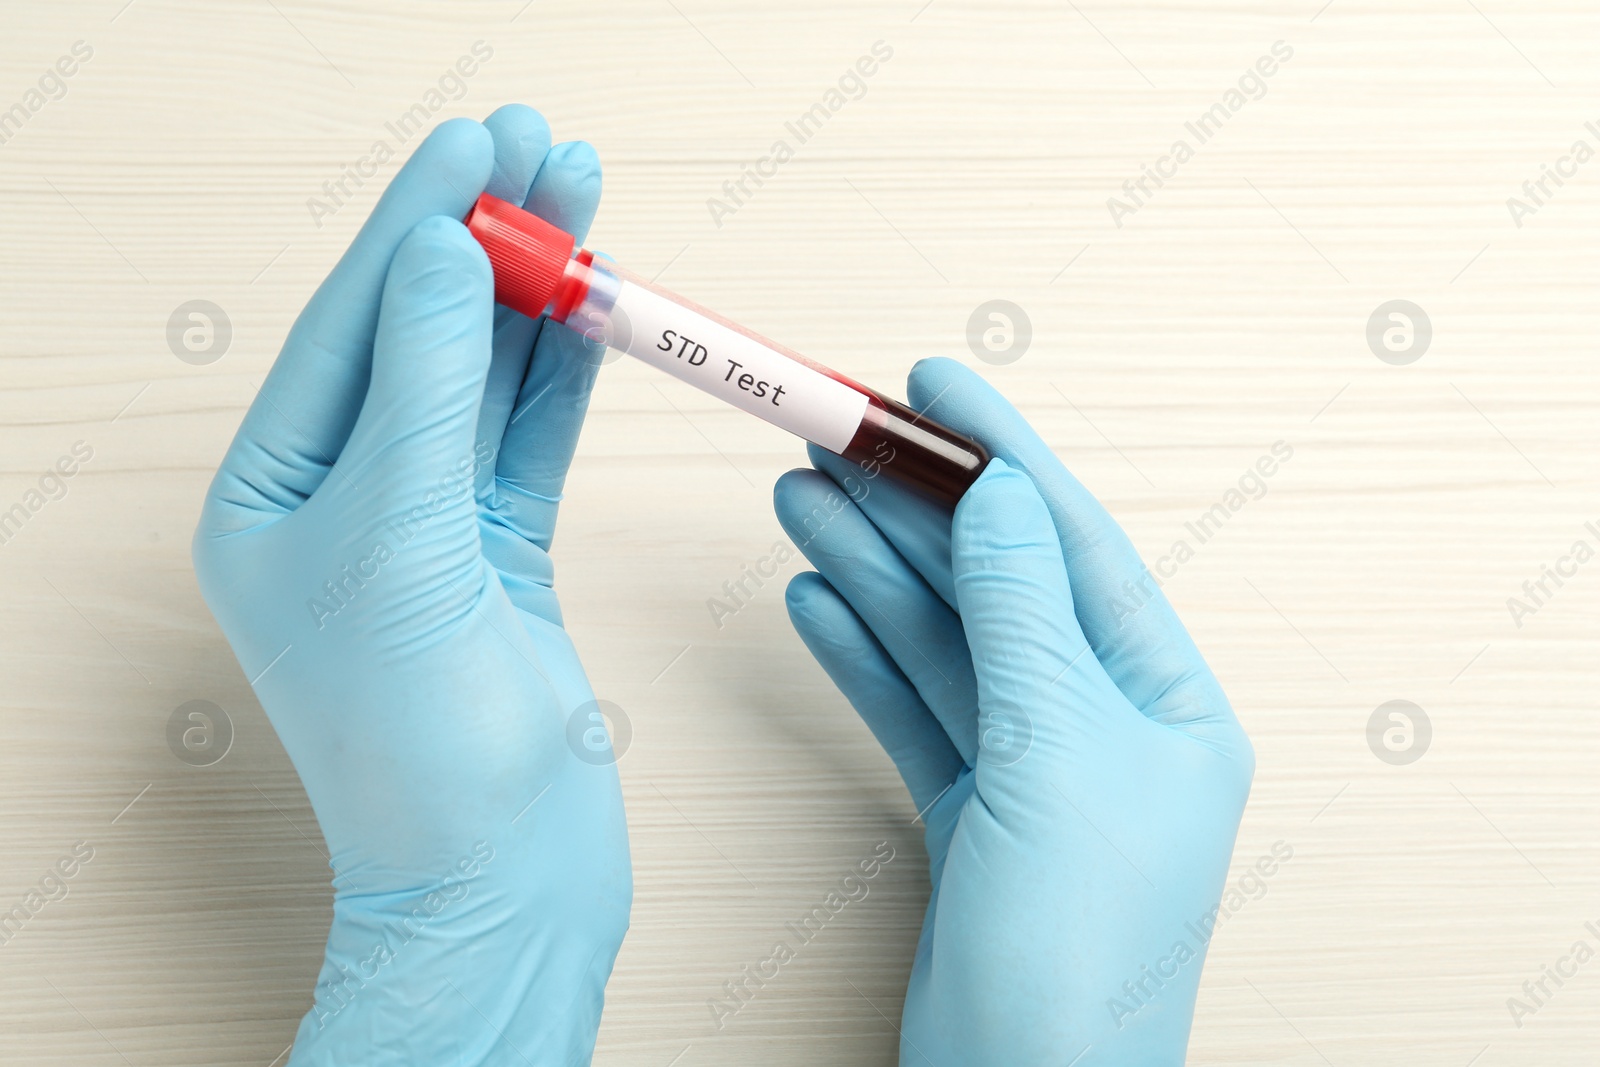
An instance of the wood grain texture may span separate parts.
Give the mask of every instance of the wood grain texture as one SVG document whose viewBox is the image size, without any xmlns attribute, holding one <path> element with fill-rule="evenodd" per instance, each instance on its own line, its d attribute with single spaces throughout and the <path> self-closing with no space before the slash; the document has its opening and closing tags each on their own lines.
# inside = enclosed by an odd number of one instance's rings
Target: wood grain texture
<svg viewBox="0 0 1600 1067">
<path fill-rule="evenodd" d="M 325 854 L 300 784 L 197 592 L 186 551 L 207 481 L 296 311 L 351 237 L 396 162 L 318 226 L 306 205 L 480 38 L 495 54 L 439 118 L 523 99 L 601 151 L 608 189 L 591 245 L 798 349 L 887 389 L 928 354 L 966 359 L 1010 395 L 1154 559 L 1278 440 L 1295 455 L 1166 585 L 1254 738 L 1261 766 L 1234 860 L 1238 873 L 1282 839 L 1296 852 L 1213 944 L 1192 1043 L 1194 1064 L 1591 1064 L 1600 1030 L 1600 963 L 1591 963 L 1518 1028 L 1505 1004 L 1600 919 L 1595 648 L 1600 641 L 1600 563 L 1590 563 L 1517 627 L 1505 604 L 1600 519 L 1596 349 L 1600 160 L 1583 166 L 1517 227 L 1505 201 L 1593 132 L 1600 11 L 1577 0 L 1282 3 L 821 2 L 757 7 L 723 0 L 402 5 L 99 0 L 6 7 L 0 45 L 0 108 L 10 107 L 77 40 L 95 55 L 0 151 L 0 510 L 79 440 L 95 450 L 81 474 L 0 550 L 0 903 L 20 898 L 79 839 L 97 850 L 70 889 L 0 948 L 0 1059 L 9 1064 L 269 1064 L 282 1054 L 308 1001 L 330 911 Z M 638 879 L 632 927 L 610 987 L 599 1064 L 888 1064 L 926 882 L 912 811 L 889 764 L 788 628 L 778 580 L 718 629 L 705 603 L 779 537 L 768 488 L 803 453 L 783 434 L 625 360 L 602 375 L 555 550 L 564 604 L 598 694 L 626 708 L 636 735 L 621 764 Z M 900 850 L 878 884 L 721 1031 L 705 1003 L 880 839 Z M 894 58 L 748 201 L 716 225 L 706 204 L 879 39 Z M 1279 40 L 1294 57 L 1119 228 L 1106 206 Z M 166 719 L 187 699 L 214 700 L 236 724 L 234 750 L 214 768 L 185 767 L 166 749 Z M 190 367 L 166 349 L 167 315 L 195 297 L 226 308 L 235 340 L 220 363 Z M 973 307 L 999 296 L 1027 309 L 1034 341 L 1012 365 L 979 364 L 964 339 Z M 1416 364 L 1387 366 L 1366 347 L 1367 316 L 1396 297 L 1427 309 L 1434 340 Z M 1367 718 L 1393 698 L 1426 708 L 1435 736 L 1421 761 L 1389 767 L 1367 749 Z"/>
</svg>

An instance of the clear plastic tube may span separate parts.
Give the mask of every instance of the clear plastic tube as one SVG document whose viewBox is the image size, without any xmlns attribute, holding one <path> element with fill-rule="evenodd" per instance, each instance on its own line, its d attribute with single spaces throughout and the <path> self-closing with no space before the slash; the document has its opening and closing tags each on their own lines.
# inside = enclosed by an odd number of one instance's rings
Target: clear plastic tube
<svg viewBox="0 0 1600 1067">
<path fill-rule="evenodd" d="M 882 472 L 951 508 L 982 471 L 989 457 L 980 445 L 901 404 L 577 246 L 572 237 L 520 209 L 485 194 L 466 223 L 488 253 L 495 272 L 497 300 L 529 315 L 543 314 L 849 460 Z"/>
</svg>

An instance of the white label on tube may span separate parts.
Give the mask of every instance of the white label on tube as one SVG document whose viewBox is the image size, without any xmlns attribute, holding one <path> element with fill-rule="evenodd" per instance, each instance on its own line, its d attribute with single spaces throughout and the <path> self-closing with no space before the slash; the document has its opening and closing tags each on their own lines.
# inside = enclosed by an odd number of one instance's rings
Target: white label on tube
<svg viewBox="0 0 1600 1067">
<path fill-rule="evenodd" d="M 622 350 L 710 394 L 835 453 L 842 453 L 855 435 L 869 402 L 864 394 L 741 333 L 702 316 L 640 285 L 623 282 L 615 301 L 618 341 L 626 343 Z"/>
</svg>

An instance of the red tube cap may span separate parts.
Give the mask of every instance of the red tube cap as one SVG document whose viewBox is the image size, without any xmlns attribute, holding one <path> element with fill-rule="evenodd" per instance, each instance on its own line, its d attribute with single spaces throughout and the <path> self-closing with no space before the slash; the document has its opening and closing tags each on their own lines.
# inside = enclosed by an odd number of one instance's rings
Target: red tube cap
<svg viewBox="0 0 1600 1067">
<path fill-rule="evenodd" d="M 486 193 L 480 197 L 464 223 L 489 256 L 494 275 L 496 301 L 531 317 L 537 317 L 543 313 L 556 293 L 576 243 L 574 237 L 535 215 Z"/>
</svg>

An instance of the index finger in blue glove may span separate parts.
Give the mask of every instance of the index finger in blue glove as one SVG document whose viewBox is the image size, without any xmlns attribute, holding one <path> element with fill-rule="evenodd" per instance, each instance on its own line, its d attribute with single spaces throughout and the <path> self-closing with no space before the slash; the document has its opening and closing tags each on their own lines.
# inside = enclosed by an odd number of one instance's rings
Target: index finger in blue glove
<svg viewBox="0 0 1600 1067">
<path fill-rule="evenodd" d="M 210 519 L 214 529 L 242 529 L 295 509 L 311 495 L 333 469 L 361 409 L 369 381 L 373 341 L 385 279 L 396 249 L 417 224 L 429 216 L 464 217 L 490 178 L 494 155 L 491 135 L 480 123 L 458 118 L 437 126 L 396 176 L 351 245 L 298 318 L 220 468 L 212 494 L 219 511 Z"/>
<path fill-rule="evenodd" d="M 501 168 L 508 171 L 505 192 L 497 192 L 495 180 L 488 191 L 533 213 L 583 241 L 597 211 L 600 194 L 599 164 L 591 147 L 576 141 L 551 146 L 548 127 L 538 113 L 522 105 L 511 105 L 497 110 L 485 123 L 496 135 L 498 181 Z M 539 371 L 532 366 L 537 340 L 547 332 L 544 317 L 532 318 L 505 307 L 496 309 L 494 356 L 479 422 L 478 439 L 504 456 L 503 438 L 512 419 L 523 422 L 527 380 Z M 487 464 L 478 472 L 477 489 L 480 500 L 492 504 L 496 464 Z M 499 156 L 524 156 L 513 178 Z"/>
<path fill-rule="evenodd" d="M 508 104 L 497 109 L 483 121 L 494 139 L 495 157 L 493 172 L 485 192 L 513 204 L 523 205 L 551 149 L 551 131 L 542 114 L 524 104 Z M 497 448 L 518 389 L 525 375 L 539 323 L 502 305 L 495 307 L 493 354 L 479 417 L 476 440 L 490 448 Z M 484 463 L 477 472 L 476 484 L 479 497 L 483 497 L 493 479 L 493 463 Z"/>
<path fill-rule="evenodd" d="M 575 329 L 543 319 L 539 325 L 532 358 L 505 425 L 495 469 L 494 495 L 496 516 L 518 534 L 544 549 L 550 546 L 557 509 L 605 348 Z M 594 148 L 581 140 L 554 146 L 529 196 L 529 210 L 582 238 L 596 211 L 601 193 L 601 166 Z"/>
</svg>

